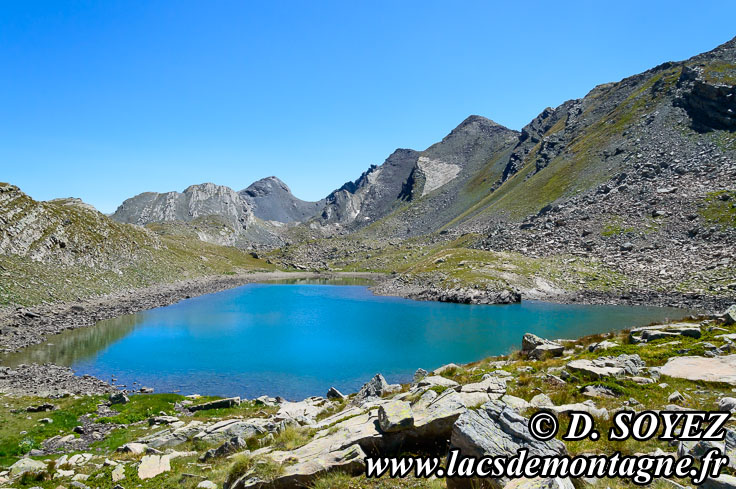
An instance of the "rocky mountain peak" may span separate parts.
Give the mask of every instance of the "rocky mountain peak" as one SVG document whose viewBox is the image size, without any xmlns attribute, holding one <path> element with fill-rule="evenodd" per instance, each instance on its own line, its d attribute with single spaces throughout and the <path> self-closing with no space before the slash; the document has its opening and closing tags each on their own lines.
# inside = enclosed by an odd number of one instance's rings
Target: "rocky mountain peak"
<svg viewBox="0 0 736 489">
<path fill-rule="evenodd" d="M 470 115 L 448 134 L 443 140 L 443 142 L 458 137 L 478 136 L 482 135 L 487 136 L 500 131 L 511 131 L 510 129 L 485 117 L 477 115 Z"/>
<path fill-rule="evenodd" d="M 239 192 L 240 196 L 251 206 L 256 217 L 260 219 L 285 223 L 300 222 L 308 219 L 318 214 L 324 205 L 324 200 L 313 202 L 304 201 L 295 197 L 288 186 L 281 180 L 273 175 L 259 180 Z"/>
<path fill-rule="evenodd" d="M 239 193 L 248 195 L 254 197 L 267 195 L 276 192 L 281 192 L 293 195 L 289 187 L 281 180 L 275 176 L 268 176 L 253 183 L 245 189 L 244 189 Z"/>
</svg>

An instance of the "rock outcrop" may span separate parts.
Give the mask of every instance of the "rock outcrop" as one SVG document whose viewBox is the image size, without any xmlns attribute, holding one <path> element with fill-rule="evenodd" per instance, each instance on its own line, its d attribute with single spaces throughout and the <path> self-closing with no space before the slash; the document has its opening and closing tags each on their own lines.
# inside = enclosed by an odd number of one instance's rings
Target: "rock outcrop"
<svg viewBox="0 0 736 489">
<path fill-rule="evenodd" d="M 518 450 L 524 448 L 528 450 L 530 455 L 542 456 L 565 455 L 566 451 L 565 445 L 558 440 L 540 441 L 531 435 L 528 428 L 528 420 L 512 409 L 498 401 L 492 401 L 485 404 L 478 411 L 470 410 L 461 415 L 453 427 L 451 439 L 451 449 L 458 449 L 462 457 L 471 457 L 499 456 L 512 457 L 517 455 Z M 464 489 L 472 487 L 473 481 L 469 479 L 452 478 L 447 480 L 448 489 Z M 502 488 L 510 481 L 504 478 L 494 480 L 486 478 L 485 482 L 490 483 L 496 488 Z"/>
<path fill-rule="evenodd" d="M 295 197 L 287 185 L 276 177 L 272 176 L 257 181 L 238 193 L 249 205 L 254 215 L 259 219 L 284 223 L 303 222 L 315 216 L 322 211 L 325 204 L 325 199 L 314 202 L 304 201 Z"/>
</svg>

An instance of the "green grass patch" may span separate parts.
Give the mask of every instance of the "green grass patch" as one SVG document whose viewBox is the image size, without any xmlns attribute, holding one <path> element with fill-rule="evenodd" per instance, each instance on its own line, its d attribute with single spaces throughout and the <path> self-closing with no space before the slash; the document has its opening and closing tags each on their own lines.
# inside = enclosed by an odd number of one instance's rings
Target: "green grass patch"
<svg viewBox="0 0 736 489">
<path fill-rule="evenodd" d="M 176 415 L 174 404 L 184 399 L 184 397 L 176 394 L 138 394 L 130 397 L 130 402 L 126 404 L 119 404 L 111 407 L 120 413 L 118 415 L 106 417 L 101 417 L 97 421 L 101 423 L 124 424 L 128 424 L 145 420 L 162 412 L 168 415 Z"/>
</svg>

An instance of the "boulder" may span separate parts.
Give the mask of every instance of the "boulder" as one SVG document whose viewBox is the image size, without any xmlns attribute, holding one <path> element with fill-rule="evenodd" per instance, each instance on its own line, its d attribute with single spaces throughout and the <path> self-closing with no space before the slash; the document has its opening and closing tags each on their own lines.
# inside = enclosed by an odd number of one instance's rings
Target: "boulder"
<svg viewBox="0 0 736 489">
<path fill-rule="evenodd" d="M 640 373 L 644 369 L 645 364 L 638 355 L 629 355 L 623 354 L 616 357 L 602 357 L 597 359 L 591 360 L 586 359 L 569 362 L 566 367 L 570 372 L 579 372 L 596 378 L 615 377 L 622 377 L 626 375 L 634 376 Z"/>
<path fill-rule="evenodd" d="M 401 401 L 395 400 L 380 406 L 378 412 L 378 418 L 381 431 L 388 433 L 401 431 L 413 427 L 414 423 L 413 413 L 410 404 L 405 401 Z"/>
<path fill-rule="evenodd" d="M 558 440 L 540 441 L 533 437 L 529 431 L 528 424 L 529 420 L 499 401 L 490 401 L 477 411 L 468 410 L 459 417 L 452 428 L 451 441 L 451 449 L 459 449 L 461 457 L 496 457 L 500 456 L 509 457 L 516 455 L 519 449 L 525 448 L 529 450 L 529 455 L 541 456 L 566 455 L 565 445 Z M 473 487 L 474 481 L 464 478 L 447 479 L 447 489 L 463 489 Z M 497 487 L 502 487 L 510 482 L 507 478 L 489 480 Z"/>
<path fill-rule="evenodd" d="M 131 442 L 123 445 L 119 447 L 116 451 L 122 453 L 128 453 L 138 455 L 145 453 L 147 448 L 147 444 Z"/>
<path fill-rule="evenodd" d="M 31 472 L 40 472 L 46 470 L 47 466 L 46 463 L 28 458 L 22 458 L 14 463 L 9 469 L 9 472 L 12 477 L 18 476 L 24 473 Z"/>
<path fill-rule="evenodd" d="M 586 401 L 583 403 L 578 403 L 555 406 L 549 406 L 544 409 L 559 414 L 566 414 L 570 412 L 578 411 L 585 412 L 597 418 L 600 418 L 605 420 L 609 419 L 609 414 L 606 408 L 598 408 L 592 405 L 592 401 Z"/>
<path fill-rule="evenodd" d="M 200 462 L 205 462 L 213 458 L 221 458 L 243 450 L 247 449 L 247 445 L 244 439 L 239 436 L 235 436 L 217 448 L 214 448 L 206 451 L 200 458 Z"/>
<path fill-rule="evenodd" d="M 164 424 L 171 424 L 181 421 L 177 417 L 165 415 L 161 415 L 159 416 L 154 416 L 148 419 L 149 425 Z"/>
<path fill-rule="evenodd" d="M 436 375 L 432 375 L 424 378 L 417 383 L 417 386 L 425 388 L 438 387 L 454 388 L 460 386 L 457 382 L 447 378 Z"/>
<path fill-rule="evenodd" d="M 722 315 L 722 317 L 727 325 L 736 324 L 736 304 L 734 304 L 729 307 Z"/>
<path fill-rule="evenodd" d="M 312 424 L 317 416 L 330 407 L 331 403 L 324 398 L 315 396 L 296 402 L 285 401 L 281 403 L 279 409 L 274 418 L 276 420 L 293 420 L 303 424 Z"/>
<path fill-rule="evenodd" d="M 662 338 L 682 336 L 688 336 L 696 339 L 701 337 L 700 325 L 689 323 L 673 323 L 667 324 L 633 328 L 629 334 L 629 338 L 632 343 L 644 343 Z"/>
<path fill-rule="evenodd" d="M 420 368 L 415 371 L 413 378 L 414 382 L 417 382 L 430 374 L 425 370 L 421 368 Z"/>
<path fill-rule="evenodd" d="M 480 382 L 476 383 L 472 383 L 461 386 L 460 392 L 479 392 L 493 394 L 497 395 L 499 398 L 506 393 L 506 387 L 507 377 L 490 376 Z"/>
<path fill-rule="evenodd" d="M 618 397 L 616 393 L 609 388 L 601 385 L 588 385 L 583 388 L 581 392 L 584 396 L 598 398 L 613 398 Z"/>
<path fill-rule="evenodd" d="M 115 466 L 111 474 L 112 482 L 115 483 L 119 482 L 125 478 L 125 469 L 124 465 L 118 465 L 116 466 Z"/>
<path fill-rule="evenodd" d="M 221 399 L 197 405 L 190 406 L 188 409 L 193 412 L 205 410 L 218 409 L 228 408 L 240 405 L 241 401 L 241 397 L 234 397 Z"/>
<path fill-rule="evenodd" d="M 591 352 L 600 351 L 605 351 L 605 350 L 619 346 L 617 343 L 611 341 L 605 340 L 598 343 L 594 343 L 588 346 L 588 350 Z"/>
<path fill-rule="evenodd" d="M 339 390 L 334 387 L 331 387 L 326 394 L 326 398 L 329 399 L 333 399 L 340 400 L 345 399 L 346 396 L 342 394 Z"/>
<path fill-rule="evenodd" d="M 197 489 L 216 489 L 218 488 L 217 484 L 209 480 L 205 480 L 198 483 L 200 484 L 196 485 Z"/>
<path fill-rule="evenodd" d="M 530 406 L 538 408 L 554 406 L 552 401 L 548 395 L 542 393 L 535 396 L 530 400 Z"/>
<path fill-rule="evenodd" d="M 598 365 L 593 361 L 585 359 L 580 360 L 575 360 L 567 364 L 567 369 L 574 373 L 577 372 L 592 376 L 596 378 L 615 377 L 621 377 L 625 376 L 625 371 L 619 367 L 608 367 L 604 365 Z"/>
<path fill-rule="evenodd" d="M 729 411 L 736 414 L 736 398 L 730 397 L 723 397 L 718 402 L 718 407 L 720 411 Z"/>
<path fill-rule="evenodd" d="M 266 487 L 277 489 L 286 489 L 308 487 L 315 478 L 324 474 L 337 471 L 351 475 L 357 475 L 365 471 L 365 461 L 366 455 L 358 444 L 342 449 L 332 450 L 309 457 L 292 456 L 288 464 L 284 464 L 282 472 L 271 481 L 267 483 L 248 474 L 233 482 L 225 485 L 225 489 L 260 489 Z"/>
<path fill-rule="evenodd" d="M 500 398 L 501 402 L 505 404 L 511 408 L 517 411 L 522 412 L 527 409 L 531 407 L 530 403 L 523 399 L 518 397 L 507 394 Z"/>
<path fill-rule="evenodd" d="M 203 423 L 199 421 L 192 421 L 186 425 L 178 428 L 167 428 L 137 440 L 137 443 L 145 444 L 149 447 L 157 449 L 172 448 L 182 444 L 190 440 L 203 429 Z"/>
<path fill-rule="evenodd" d="M 669 395 L 668 398 L 668 402 L 672 403 L 676 403 L 681 402 L 685 400 L 684 396 L 678 391 L 675 391 Z"/>
<path fill-rule="evenodd" d="M 144 455 L 138 467 L 138 477 L 142 480 L 152 478 L 160 474 L 171 470 L 170 461 L 170 457 L 167 455 Z"/>
<path fill-rule="evenodd" d="M 207 443 L 222 443 L 235 437 L 239 437 L 246 439 L 264 434 L 277 432 L 280 428 L 279 423 L 265 418 L 255 418 L 246 420 L 234 419 L 230 419 L 224 420 L 204 428 L 193 436 L 193 440 L 200 440 Z"/>
<path fill-rule="evenodd" d="M 467 411 L 467 407 L 461 395 L 449 388 L 439 395 L 431 390 L 426 391 L 412 407 L 414 418 L 414 428 L 406 434 L 419 439 L 448 438 L 451 432 L 453 424 L 461 414 Z"/>
<path fill-rule="evenodd" d="M 454 371 L 460 369 L 460 368 L 457 364 L 451 363 L 442 366 L 436 369 L 432 372 L 433 375 L 437 375 L 438 376 L 450 370 Z"/>
<path fill-rule="evenodd" d="M 558 343 L 547 340 L 531 333 L 526 333 L 522 339 L 522 352 L 532 359 L 541 359 L 550 356 L 561 356 L 564 351 L 564 346 Z"/>
<path fill-rule="evenodd" d="M 670 358 L 666 364 L 661 368 L 661 373 L 667 376 L 686 379 L 695 381 L 720 382 L 736 385 L 736 355 L 727 355 L 729 356 L 711 357 L 713 358 L 693 356 L 677 357 Z"/>
<path fill-rule="evenodd" d="M 109 400 L 112 405 L 121 404 L 127 404 L 129 401 L 129 399 L 124 392 L 115 392 L 109 396 Z"/>
<path fill-rule="evenodd" d="M 371 380 L 364 385 L 356 395 L 353 401 L 354 404 L 358 404 L 363 401 L 369 398 L 381 397 L 386 393 L 389 388 L 389 385 L 380 373 L 374 376 Z"/>
</svg>

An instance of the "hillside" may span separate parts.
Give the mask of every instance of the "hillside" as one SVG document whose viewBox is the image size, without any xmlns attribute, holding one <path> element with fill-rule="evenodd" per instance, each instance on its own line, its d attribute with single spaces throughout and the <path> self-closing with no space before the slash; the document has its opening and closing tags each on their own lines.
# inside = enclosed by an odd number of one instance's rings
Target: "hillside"
<svg viewBox="0 0 736 489">
<path fill-rule="evenodd" d="M 10 305 L 31 305 L 46 302 L 69 301 L 131 287 L 143 287 L 155 284 L 215 274 L 227 274 L 256 269 L 271 269 L 271 266 L 238 249 L 205 243 L 195 237 L 189 238 L 162 236 L 142 227 L 116 222 L 77 199 L 60 199 L 47 202 L 36 201 L 13 185 L 2 183 L 0 189 L 0 307 Z"/>
<path fill-rule="evenodd" d="M 375 220 L 347 237 L 320 239 L 311 228 L 307 234 L 311 239 L 279 251 L 275 256 L 296 266 L 379 270 L 401 274 L 389 292 L 409 287 L 451 289 L 478 286 L 523 288 L 529 297 L 569 296 L 569 292 L 590 291 L 647 302 L 657 295 L 680 294 L 687 301 L 713 297 L 732 298 L 736 295 L 736 263 L 731 249 L 736 233 L 736 107 L 736 39 L 684 62 L 669 62 L 616 83 L 600 85 L 584 97 L 544 111 L 505 144 L 491 145 L 479 153 L 463 152 L 457 145 L 449 148 L 453 155 L 470 162 L 475 154 L 478 162 L 467 178 L 457 178 L 427 194 L 419 191 L 385 217 Z M 518 266 L 519 259 L 529 264 L 542 259 L 546 273 L 538 273 Z M 498 253 L 511 253 L 518 257 L 498 265 Z M 576 265 L 587 270 L 584 277 L 569 277 Z M 426 151 L 441 148 L 452 135 Z"/>
</svg>

